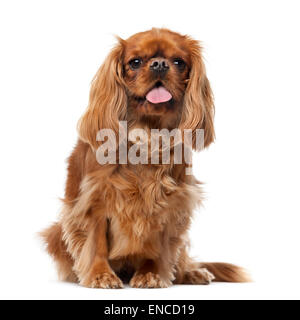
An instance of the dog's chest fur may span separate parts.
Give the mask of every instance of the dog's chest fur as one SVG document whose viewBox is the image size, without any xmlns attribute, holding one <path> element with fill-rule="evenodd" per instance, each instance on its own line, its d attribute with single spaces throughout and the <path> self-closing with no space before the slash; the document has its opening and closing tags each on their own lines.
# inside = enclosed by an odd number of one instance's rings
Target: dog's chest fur
<svg viewBox="0 0 300 320">
<path fill-rule="evenodd" d="M 155 168 L 146 166 L 142 166 L 135 170 L 131 170 L 125 167 L 115 173 L 105 181 L 104 194 L 105 202 L 110 204 L 106 209 L 109 221 L 109 255 L 110 259 L 117 259 L 126 256 L 147 253 L 147 258 L 154 258 L 158 255 L 166 233 L 172 238 L 180 237 L 187 228 L 190 222 L 192 211 L 196 204 L 201 199 L 200 195 L 201 191 L 195 182 L 193 177 L 182 179 L 177 171 L 183 168 L 177 168 L 172 171 L 161 166 Z"/>
</svg>

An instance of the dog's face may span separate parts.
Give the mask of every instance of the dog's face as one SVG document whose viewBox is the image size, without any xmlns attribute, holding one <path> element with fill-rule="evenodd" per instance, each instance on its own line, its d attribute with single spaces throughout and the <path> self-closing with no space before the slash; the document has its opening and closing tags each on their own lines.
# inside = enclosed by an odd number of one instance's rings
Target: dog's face
<svg viewBox="0 0 300 320">
<path fill-rule="evenodd" d="M 186 38 L 178 34 L 166 30 L 158 32 L 149 31 L 137 34 L 128 39 L 124 44 L 123 66 L 124 78 L 128 93 L 130 107 L 140 115 L 162 116 L 171 117 L 172 113 L 179 113 L 182 105 L 190 71 L 191 63 L 190 49 Z"/>
<path fill-rule="evenodd" d="M 132 124 L 140 123 L 144 126 L 161 129 L 165 128 L 191 129 L 195 138 L 196 129 L 204 129 L 204 145 L 208 146 L 214 139 L 214 130 L 213 123 L 214 107 L 212 94 L 206 74 L 199 43 L 187 36 L 181 35 L 166 29 L 152 29 L 152 30 L 136 34 L 126 40 L 119 39 L 119 43 L 111 52 L 96 74 L 91 87 L 89 105 L 78 126 L 80 138 L 96 149 L 100 144 L 96 139 L 99 129 L 112 129 L 118 135 L 119 121 L 127 121 Z M 196 148 L 194 142 L 192 147 Z"/>
</svg>

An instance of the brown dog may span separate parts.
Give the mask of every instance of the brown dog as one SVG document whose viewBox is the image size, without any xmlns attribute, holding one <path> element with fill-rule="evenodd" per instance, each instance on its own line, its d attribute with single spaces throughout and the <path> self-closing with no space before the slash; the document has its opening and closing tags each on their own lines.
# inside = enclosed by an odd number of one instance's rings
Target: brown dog
<svg viewBox="0 0 300 320">
<path fill-rule="evenodd" d="M 129 277 L 131 286 L 138 288 L 156 288 L 169 287 L 172 283 L 183 284 L 207 284 L 213 281 L 243 282 L 248 280 L 242 269 L 232 265 L 220 263 L 197 263 L 188 256 L 186 235 L 190 224 L 193 209 L 201 200 L 201 190 L 197 181 L 193 176 L 186 174 L 187 163 L 175 164 L 171 149 L 171 160 L 169 164 L 99 164 L 96 159 L 96 150 L 102 144 L 96 136 L 100 129 L 111 129 L 118 137 L 118 121 L 127 121 L 129 131 L 134 128 L 153 129 L 191 129 L 193 133 L 192 146 L 197 149 L 195 137 L 196 129 L 204 129 L 204 146 L 207 147 L 214 139 L 214 129 L 213 125 L 214 107 L 212 94 L 209 82 L 206 76 L 199 43 L 189 37 L 178 34 L 165 29 L 154 29 L 134 35 L 127 40 L 119 39 L 119 44 L 114 48 L 98 71 L 92 83 L 88 108 L 78 124 L 79 141 L 69 160 L 68 174 L 63 209 L 60 221 L 42 233 L 48 251 L 56 261 L 60 277 L 64 280 L 76 281 L 85 286 L 96 288 L 121 288 L 123 276 Z"/>
</svg>

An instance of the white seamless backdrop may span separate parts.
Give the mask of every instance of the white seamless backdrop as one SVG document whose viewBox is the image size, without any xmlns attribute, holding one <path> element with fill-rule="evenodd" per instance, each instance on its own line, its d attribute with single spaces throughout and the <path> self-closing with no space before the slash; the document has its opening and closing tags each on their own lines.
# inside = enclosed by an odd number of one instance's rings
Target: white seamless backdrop
<svg viewBox="0 0 300 320">
<path fill-rule="evenodd" d="M 299 298 L 299 239 L 300 206 L 299 201 L 300 162 L 299 141 L 300 100 L 299 95 L 300 54 L 299 35 L 299 1 L 285 0 L 246 1 L 230 0 L 184 1 L 172 0 L 144 2 L 134 1 L 17 1 L 0 1 L 0 130 L 1 148 L 0 169 L 1 215 L 0 250 L 1 254 L 0 273 L 1 277 L 0 298 L 35 299 L 231 299 Z M 210 286 L 175 286 L 169 289 L 141 290 L 127 288 L 123 290 L 89 290 L 75 285 L 58 282 L 53 263 L 43 250 L 36 233 L 54 221 L 58 217 L 66 174 L 65 161 L 77 139 L 76 124 L 87 104 L 90 81 L 115 42 L 113 34 L 126 38 L 132 34 L 154 27 L 166 27 L 202 40 L 208 75 L 215 94 L 216 112 L 215 120 L 217 140 L 209 149 L 194 156 L 194 170 L 197 177 L 205 183 L 206 199 L 204 206 L 195 216 L 190 233 L 192 255 L 203 261 L 223 261 L 235 263 L 248 268 L 256 282 L 249 284 L 214 284 Z"/>
</svg>

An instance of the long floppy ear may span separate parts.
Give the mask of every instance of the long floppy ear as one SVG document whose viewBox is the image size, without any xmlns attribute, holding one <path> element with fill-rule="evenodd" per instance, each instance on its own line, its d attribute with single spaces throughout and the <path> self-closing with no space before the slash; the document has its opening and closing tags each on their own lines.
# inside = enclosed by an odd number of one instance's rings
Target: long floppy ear
<svg viewBox="0 0 300 320">
<path fill-rule="evenodd" d="M 198 42 L 194 40 L 190 40 L 191 60 L 191 66 L 190 75 L 184 99 L 182 117 L 179 127 L 183 130 L 186 129 L 192 129 L 193 133 L 193 149 L 199 151 L 199 146 L 196 145 L 196 129 L 204 129 L 204 147 L 208 146 L 215 140 L 214 122 L 214 102 L 213 95 L 208 78 L 207 79 L 205 67 L 202 59 L 201 48 Z"/>
<path fill-rule="evenodd" d="M 97 134 L 100 129 L 112 129 L 116 134 L 118 131 L 118 127 L 119 121 L 125 120 L 127 107 L 127 97 L 122 76 L 123 70 L 122 62 L 123 46 L 121 39 L 119 39 L 120 43 L 113 49 L 97 72 L 92 81 L 90 92 L 88 107 L 84 114 L 78 122 L 78 132 L 81 139 L 85 142 L 89 143 L 94 150 L 101 144 L 97 140 Z"/>
</svg>

